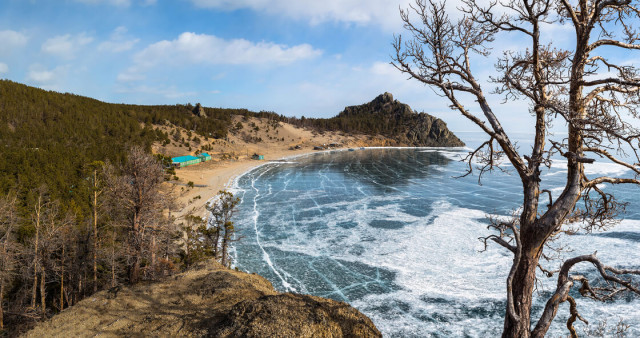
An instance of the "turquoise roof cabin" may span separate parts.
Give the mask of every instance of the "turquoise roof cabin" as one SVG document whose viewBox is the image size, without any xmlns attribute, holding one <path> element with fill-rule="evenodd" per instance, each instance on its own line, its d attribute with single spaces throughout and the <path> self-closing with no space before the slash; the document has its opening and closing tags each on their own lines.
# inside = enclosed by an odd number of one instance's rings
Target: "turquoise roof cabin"
<svg viewBox="0 0 640 338">
<path fill-rule="evenodd" d="M 197 156 L 202 160 L 200 161 L 205 162 L 210 160 L 213 158 L 207 153 L 201 153 Z"/>
<path fill-rule="evenodd" d="M 172 166 L 180 168 L 185 167 L 190 165 L 197 164 L 202 162 L 202 158 L 189 155 L 185 155 L 187 156 L 181 156 L 172 158 Z"/>
</svg>

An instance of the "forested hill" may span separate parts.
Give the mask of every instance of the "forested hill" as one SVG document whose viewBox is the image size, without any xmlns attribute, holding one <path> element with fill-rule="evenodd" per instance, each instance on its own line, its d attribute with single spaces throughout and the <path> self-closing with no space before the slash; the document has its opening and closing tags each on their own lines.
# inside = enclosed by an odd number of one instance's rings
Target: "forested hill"
<svg viewBox="0 0 640 338">
<path fill-rule="evenodd" d="M 0 194 L 15 192 L 20 199 L 20 204 L 24 209 L 33 204 L 36 188 L 46 185 L 52 199 L 61 201 L 65 209 L 71 208 L 81 220 L 88 212 L 91 189 L 88 178 L 91 162 L 108 160 L 117 163 L 124 161 L 127 148 L 134 145 L 142 146 L 148 150 L 153 142 L 169 142 L 169 134 L 160 130 L 159 125 L 171 125 L 181 127 L 207 138 L 224 138 L 231 127 L 232 115 L 238 115 L 266 118 L 320 131 L 342 131 L 350 134 L 381 135 L 392 140 L 392 145 L 419 146 L 463 146 L 462 142 L 448 130 L 443 121 L 427 114 L 414 112 L 410 107 L 397 101 L 388 93 L 379 96 L 371 102 L 363 105 L 347 107 L 335 117 L 327 119 L 288 118 L 272 112 L 254 112 L 244 109 L 207 108 L 186 104 L 149 106 L 105 103 L 97 100 L 72 94 L 47 91 L 6 80 L 0 80 L 0 190 Z"/>
<path fill-rule="evenodd" d="M 445 122 L 440 119 L 425 113 L 418 113 L 413 111 L 410 106 L 393 99 L 391 93 L 383 93 L 370 102 L 362 105 L 347 107 L 335 117 L 328 119 L 307 119 L 300 121 L 304 126 L 318 128 L 322 130 L 339 130 L 349 133 L 353 133 L 384 136 L 396 141 L 396 145 L 414 146 L 457 147 L 465 144 L 448 129 Z"/>
<path fill-rule="evenodd" d="M 220 138 L 226 136 L 232 114 L 242 114 L 247 110 L 205 108 L 206 117 L 194 114 L 190 105 L 159 106 L 146 106 L 104 103 L 94 99 L 71 94 L 64 94 L 48 91 L 5 80 L 0 80 L 0 175 L 0 193 L 5 194 L 10 191 L 17 192 L 24 206 L 30 205 L 34 197 L 32 193 L 38 187 L 46 183 L 52 198 L 62 201 L 64 206 L 76 208 L 80 215 L 88 210 L 89 182 L 85 179 L 91 162 L 108 160 L 118 163 L 124 159 L 127 147 L 139 144 L 149 150 L 152 142 L 168 140 L 169 135 L 154 128 L 155 124 L 174 124 L 208 137 Z"/>
</svg>

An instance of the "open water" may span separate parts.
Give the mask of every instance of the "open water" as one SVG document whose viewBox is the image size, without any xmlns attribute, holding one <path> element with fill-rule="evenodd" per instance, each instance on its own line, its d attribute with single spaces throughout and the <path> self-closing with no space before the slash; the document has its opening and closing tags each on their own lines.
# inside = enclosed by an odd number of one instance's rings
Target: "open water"
<svg viewBox="0 0 640 338">
<path fill-rule="evenodd" d="M 466 337 L 498 336 L 501 332 L 505 303 L 505 281 L 512 259 L 512 254 L 493 243 L 485 252 L 479 237 L 491 234 L 487 227 L 486 215 L 510 215 L 521 202 L 521 185 L 515 173 L 497 171 L 484 177 L 480 186 L 477 177 L 453 178 L 464 173 L 466 167 L 459 160 L 470 148 L 387 148 L 325 152 L 294 158 L 287 162 L 267 163 L 239 177 L 235 183 L 234 193 L 242 199 L 235 220 L 240 239 L 234 246 L 235 265 L 243 271 L 255 272 L 269 279 L 278 290 L 312 294 L 347 302 L 369 316 L 386 337 Z M 611 266 L 640 269 L 640 189 L 633 187 L 616 188 L 619 198 L 631 202 L 624 220 L 608 232 L 565 236 L 559 244 L 571 249 L 563 257 L 599 252 L 598 257 Z M 612 329 L 621 319 L 630 326 L 629 336 L 640 336 L 640 298 L 625 294 L 606 304 L 578 297 L 578 310 L 594 327 L 604 319 Z M 558 196 L 562 190 L 566 161 L 558 160 L 543 175 L 544 186 Z M 540 275 L 533 319 L 540 311 L 556 282 Z M 626 170 L 614 164 L 597 161 L 586 169 L 591 176 L 624 174 Z M 568 304 L 562 304 L 549 336 L 565 336 L 569 333 L 564 326 L 568 315 Z M 461 134 L 464 141 L 472 147 L 481 140 L 477 133 Z M 585 263 L 577 271 L 593 277 L 596 272 Z M 525 148 L 530 140 L 523 134 L 518 144 Z M 549 268 L 557 268 L 559 260 L 545 264 Z M 577 323 L 578 331 L 585 330 L 585 324 Z"/>
</svg>

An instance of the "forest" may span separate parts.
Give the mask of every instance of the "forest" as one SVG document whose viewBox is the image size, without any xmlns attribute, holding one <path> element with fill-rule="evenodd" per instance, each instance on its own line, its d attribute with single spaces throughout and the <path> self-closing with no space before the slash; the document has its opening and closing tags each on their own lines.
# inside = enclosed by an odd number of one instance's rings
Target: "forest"
<svg viewBox="0 0 640 338">
<path fill-rule="evenodd" d="M 241 109 L 204 108 L 207 117 L 193 113 L 200 105 L 144 106 L 106 103 L 80 96 L 47 91 L 4 80 L 0 84 L 0 276 L 0 335 L 17 333 L 100 290 L 162 277 L 185 268 L 199 260 L 214 257 L 229 265 L 227 258 L 223 259 L 233 228 L 230 218 L 232 210 L 219 211 L 220 205 L 211 205 L 220 215 L 205 226 L 205 220 L 190 215 L 188 221 L 190 237 L 183 238 L 182 224 L 171 217 L 173 197 L 160 185 L 165 179 L 166 160 L 150 154 L 151 143 L 168 141 L 169 135 L 159 129 L 160 124 L 183 127 L 205 138 L 224 138 L 232 115 L 249 112 Z M 234 205 L 232 195 L 218 201 L 230 209 Z"/>
<path fill-rule="evenodd" d="M 233 239 L 233 210 L 239 201 L 230 194 L 222 192 L 214 205 L 210 206 L 211 218 L 207 220 L 190 215 L 176 221 L 172 214 L 174 197 L 160 186 L 168 175 L 170 165 L 162 154 L 150 155 L 153 142 L 168 143 L 170 136 L 161 126 L 181 127 L 206 140 L 225 138 L 232 129 L 232 115 L 269 119 L 319 131 L 336 130 L 374 135 L 379 134 L 392 135 L 395 129 L 412 117 L 401 108 L 401 120 L 391 115 L 384 117 L 351 109 L 331 119 L 290 118 L 267 111 L 255 112 L 244 109 L 209 108 L 190 104 L 148 106 L 108 103 L 72 94 L 47 91 L 6 80 L 0 80 L 0 231 L 0 335 L 17 333 L 100 290 L 117 288 L 121 285 L 155 280 L 185 269 L 201 260 L 214 257 L 227 267 L 231 265 L 227 249 Z"/>
</svg>

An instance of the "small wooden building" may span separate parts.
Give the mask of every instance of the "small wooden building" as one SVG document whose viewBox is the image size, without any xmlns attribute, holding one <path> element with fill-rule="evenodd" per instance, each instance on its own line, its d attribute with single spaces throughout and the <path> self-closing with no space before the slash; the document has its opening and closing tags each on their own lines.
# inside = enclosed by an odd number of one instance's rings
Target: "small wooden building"
<svg viewBox="0 0 640 338">
<path fill-rule="evenodd" d="M 209 161 L 213 158 L 207 153 L 201 153 L 197 156 L 201 159 L 201 162 L 204 162 Z"/>
</svg>

